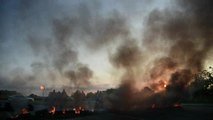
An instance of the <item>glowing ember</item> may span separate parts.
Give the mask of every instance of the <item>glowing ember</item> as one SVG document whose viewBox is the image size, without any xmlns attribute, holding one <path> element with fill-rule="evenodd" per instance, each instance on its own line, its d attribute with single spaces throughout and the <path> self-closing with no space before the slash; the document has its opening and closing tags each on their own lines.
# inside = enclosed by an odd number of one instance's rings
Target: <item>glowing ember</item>
<svg viewBox="0 0 213 120">
<path fill-rule="evenodd" d="M 66 110 L 64 108 L 62 111 L 62 114 L 66 114 Z"/>
<path fill-rule="evenodd" d="M 74 114 L 80 114 L 80 111 L 78 110 L 74 112 L 76 113 Z"/>
<path fill-rule="evenodd" d="M 28 114 L 29 112 L 26 108 L 22 108 L 21 110 L 21 114 Z"/>
<path fill-rule="evenodd" d="M 55 114 L 56 110 L 56 109 L 53 105 L 50 109 L 49 113 L 53 115 Z"/>
<path fill-rule="evenodd" d="M 168 83 L 168 81 L 166 80 L 158 80 L 160 81 L 156 81 L 150 84 L 152 85 L 150 86 L 152 90 L 153 89 L 156 93 L 166 90 L 165 88 L 167 87 Z"/>
<path fill-rule="evenodd" d="M 156 107 L 155 104 L 152 104 L 151 109 L 152 107 L 152 109 Z"/>
<path fill-rule="evenodd" d="M 40 88 L 41 91 L 44 91 L 45 90 L 45 86 L 43 85 L 41 85 Z"/>
<path fill-rule="evenodd" d="M 73 110 L 75 113 L 76 114 L 80 114 L 82 110 L 83 111 L 85 110 L 81 107 L 76 107 L 78 108 L 73 108 Z"/>
<path fill-rule="evenodd" d="M 182 106 L 178 103 L 174 103 L 176 104 L 172 105 L 176 108 L 180 108 Z"/>
</svg>

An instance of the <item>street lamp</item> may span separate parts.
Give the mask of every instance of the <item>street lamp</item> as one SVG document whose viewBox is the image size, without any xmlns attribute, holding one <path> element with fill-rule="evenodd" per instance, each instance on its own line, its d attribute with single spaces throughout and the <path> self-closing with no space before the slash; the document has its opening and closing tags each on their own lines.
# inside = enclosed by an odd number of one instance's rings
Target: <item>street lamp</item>
<svg viewBox="0 0 213 120">
<path fill-rule="evenodd" d="M 40 85 L 40 89 L 42 92 L 42 96 L 44 97 L 45 86 L 44 85 Z"/>
</svg>

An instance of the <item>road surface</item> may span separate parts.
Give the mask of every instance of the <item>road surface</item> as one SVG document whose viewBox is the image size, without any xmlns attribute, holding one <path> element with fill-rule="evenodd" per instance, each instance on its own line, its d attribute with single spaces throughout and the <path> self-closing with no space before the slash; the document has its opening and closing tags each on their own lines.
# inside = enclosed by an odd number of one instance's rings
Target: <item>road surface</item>
<svg viewBox="0 0 213 120">
<path fill-rule="evenodd" d="M 75 118 L 74 120 L 213 120 L 213 105 L 209 104 L 182 104 L 182 107 L 184 108 L 174 109 L 158 109 L 143 111 L 144 112 L 139 111 L 127 113 L 118 113 L 120 114 L 112 113 L 104 113 L 96 115 L 83 117 L 79 118 Z"/>
</svg>

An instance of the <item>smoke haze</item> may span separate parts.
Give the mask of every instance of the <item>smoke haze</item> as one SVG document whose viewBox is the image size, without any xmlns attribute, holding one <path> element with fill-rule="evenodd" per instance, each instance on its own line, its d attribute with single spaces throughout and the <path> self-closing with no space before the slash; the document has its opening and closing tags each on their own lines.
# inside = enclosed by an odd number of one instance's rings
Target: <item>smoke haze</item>
<svg viewBox="0 0 213 120">
<path fill-rule="evenodd" d="M 106 101 L 109 108 L 130 109 L 155 103 L 157 104 L 174 103 L 174 100 L 178 100 L 189 94 L 186 89 L 192 80 L 194 75 L 204 69 L 207 60 L 210 61 L 213 44 L 212 40 L 213 36 L 213 21 L 212 8 L 213 2 L 209 0 L 202 1 L 198 0 L 178 0 L 169 2 L 153 0 L 148 2 L 143 0 L 129 3 L 128 1 L 95 1 L 90 2 L 80 1 L 76 2 L 72 1 L 61 2 L 57 1 L 28 1 L 24 0 L 18 1 L 11 1 L 1 0 L 0 3 L 0 61 L 0 78 L 1 88 L 6 89 L 18 89 L 23 88 L 30 89 L 33 93 L 42 83 L 48 88 L 61 88 L 65 87 L 77 89 L 83 88 L 88 89 L 96 89 L 100 86 L 114 87 L 118 88 L 116 92 L 107 97 Z"/>
</svg>

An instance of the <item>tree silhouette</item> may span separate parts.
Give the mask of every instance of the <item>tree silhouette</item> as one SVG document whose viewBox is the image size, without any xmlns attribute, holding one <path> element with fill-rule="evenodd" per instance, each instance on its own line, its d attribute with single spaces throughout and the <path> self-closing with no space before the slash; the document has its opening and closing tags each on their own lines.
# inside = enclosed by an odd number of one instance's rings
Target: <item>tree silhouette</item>
<svg viewBox="0 0 213 120">
<path fill-rule="evenodd" d="M 209 70 L 204 70 L 195 76 L 195 78 L 193 82 L 191 83 L 190 88 L 190 89 L 192 93 L 193 98 L 196 98 L 203 99 L 207 98 L 208 100 L 213 99 L 213 68 L 211 67 L 209 67 Z"/>
<path fill-rule="evenodd" d="M 84 107 L 84 101 L 86 97 L 85 93 L 82 91 L 77 90 L 75 93 L 74 92 L 72 96 L 74 100 L 74 104 L 75 106 L 73 107 Z"/>
</svg>

